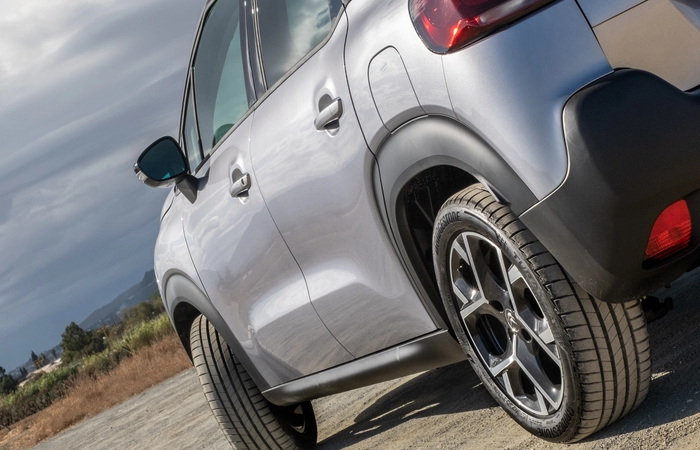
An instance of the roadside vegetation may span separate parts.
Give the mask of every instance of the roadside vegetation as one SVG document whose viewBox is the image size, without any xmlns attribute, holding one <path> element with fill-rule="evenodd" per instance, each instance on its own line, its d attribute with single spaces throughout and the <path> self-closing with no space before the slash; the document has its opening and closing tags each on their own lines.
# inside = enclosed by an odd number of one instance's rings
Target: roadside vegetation
<svg viewBox="0 0 700 450">
<path fill-rule="evenodd" d="M 41 373 L 20 389 L 15 386 L 0 395 L 0 449 L 11 448 L 26 448 L 84 419 L 116 404 L 176 374 L 190 366 L 190 362 L 177 337 L 164 310 L 159 296 L 155 294 L 151 299 L 121 313 L 122 320 L 119 324 L 91 331 L 82 329 L 74 323 L 69 324 L 63 336 L 62 345 L 64 349 L 61 366 L 49 373 Z M 0 386 L 4 386 L 3 381 L 4 372 L 0 377 Z"/>
</svg>

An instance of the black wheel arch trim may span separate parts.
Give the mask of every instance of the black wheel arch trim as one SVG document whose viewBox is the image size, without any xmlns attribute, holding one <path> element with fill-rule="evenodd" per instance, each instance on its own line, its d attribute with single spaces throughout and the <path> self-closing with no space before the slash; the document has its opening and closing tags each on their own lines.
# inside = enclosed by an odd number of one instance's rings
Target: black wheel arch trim
<svg viewBox="0 0 700 450">
<path fill-rule="evenodd" d="M 254 365 L 229 327 L 226 322 L 209 300 L 206 294 L 201 291 L 193 281 L 183 274 L 175 273 L 163 281 L 166 308 L 173 324 L 190 358 L 191 354 L 189 347 L 189 330 L 178 330 L 176 322 L 175 311 L 180 307 L 189 307 L 195 309 L 209 320 L 223 337 L 235 355 L 242 364 L 257 386 L 262 391 L 270 387 Z M 183 331 L 186 336 L 183 338 Z"/>
<path fill-rule="evenodd" d="M 523 181 L 497 151 L 474 131 L 465 125 L 449 117 L 436 115 L 428 115 L 413 119 L 394 130 L 381 144 L 376 152 L 376 162 L 373 175 L 375 196 L 387 231 L 394 240 L 395 249 L 399 255 L 426 308 L 437 325 L 442 328 L 450 328 L 442 307 L 440 298 L 420 260 L 415 249 L 405 244 L 411 239 L 405 220 L 401 217 L 404 213 L 401 198 L 410 181 L 425 171 L 440 166 L 447 166 L 459 169 L 476 182 L 480 182 L 501 202 L 508 206 L 518 215 L 537 203 L 537 198 Z"/>
<path fill-rule="evenodd" d="M 421 116 L 395 129 L 382 143 L 376 153 L 385 196 L 391 200 L 395 201 L 401 189 L 415 176 L 426 169 L 440 165 L 446 165 L 458 168 L 471 175 L 487 187 L 499 201 L 509 206 L 515 214 L 519 215 L 537 202 L 537 198 L 512 168 L 494 148 L 469 127 L 449 117 L 436 115 Z"/>
</svg>

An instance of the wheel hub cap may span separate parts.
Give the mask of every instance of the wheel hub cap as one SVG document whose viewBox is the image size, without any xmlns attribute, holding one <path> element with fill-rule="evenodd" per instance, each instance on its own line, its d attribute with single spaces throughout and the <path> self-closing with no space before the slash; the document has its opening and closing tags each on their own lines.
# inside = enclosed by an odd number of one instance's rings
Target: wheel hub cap
<svg viewBox="0 0 700 450">
<path fill-rule="evenodd" d="M 520 326 L 514 312 L 507 308 L 504 312 L 505 319 L 508 326 L 510 330 L 514 335 L 520 332 Z"/>
<path fill-rule="evenodd" d="M 528 413 L 538 416 L 549 416 L 561 406 L 563 394 L 563 375 L 561 358 L 550 326 L 534 294 L 517 265 L 504 256 L 499 246 L 477 233 L 465 232 L 458 236 L 452 244 L 448 263 L 451 277 L 451 292 L 464 328 L 481 362 L 505 394 L 516 404 Z"/>
</svg>

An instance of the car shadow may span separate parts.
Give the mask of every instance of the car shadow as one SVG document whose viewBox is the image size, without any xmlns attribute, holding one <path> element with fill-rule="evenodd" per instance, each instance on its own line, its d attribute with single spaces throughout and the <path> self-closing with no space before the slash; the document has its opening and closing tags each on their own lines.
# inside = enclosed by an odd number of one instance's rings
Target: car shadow
<svg viewBox="0 0 700 450">
<path fill-rule="evenodd" d="M 670 423 L 700 413 L 700 334 L 700 270 L 686 274 L 674 283 L 671 288 L 663 289 L 655 294 L 660 298 L 672 297 L 674 305 L 672 310 L 665 316 L 650 324 L 649 329 L 652 354 L 652 380 L 648 396 L 639 408 L 618 422 L 585 440 L 590 442 Z"/>
<path fill-rule="evenodd" d="M 673 297 L 674 307 L 666 316 L 649 325 L 652 354 L 652 382 L 648 396 L 639 408 L 621 420 L 582 441 L 585 447 L 598 441 L 674 422 L 700 413 L 700 316 L 700 270 L 682 276 L 671 288 L 659 291 L 656 295 L 662 298 Z M 396 386 L 389 386 L 381 396 L 375 399 L 368 395 L 358 400 L 370 403 L 354 419 L 352 424 L 319 443 L 318 449 L 330 449 L 343 448 L 360 443 L 400 425 L 409 419 L 450 414 L 497 407 L 496 402 L 492 399 L 467 362 L 461 363 L 424 373 Z"/>
<path fill-rule="evenodd" d="M 497 406 L 496 402 L 492 399 L 468 363 L 464 362 L 426 372 L 388 391 L 363 410 L 354 420 L 353 424 L 320 442 L 317 447 L 321 450 L 343 448 L 356 444 L 386 431 L 409 419 L 439 415 L 447 415 L 462 412 L 489 408 Z"/>
</svg>

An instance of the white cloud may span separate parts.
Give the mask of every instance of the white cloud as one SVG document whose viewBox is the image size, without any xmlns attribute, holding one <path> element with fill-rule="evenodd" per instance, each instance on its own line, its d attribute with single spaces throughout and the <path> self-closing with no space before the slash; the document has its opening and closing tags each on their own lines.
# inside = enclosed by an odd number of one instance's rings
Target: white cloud
<svg viewBox="0 0 700 450">
<path fill-rule="evenodd" d="M 39 351 L 56 344 L 68 320 L 80 321 L 100 303 L 109 300 L 131 284 L 138 282 L 143 272 L 152 266 L 152 253 L 164 191 L 148 190 L 135 179 L 130 165 L 141 149 L 160 135 L 173 133 L 177 126 L 184 73 L 192 38 L 204 1 L 174 2 L 168 0 L 23 0 L 19 2 L 0 2 L 0 201 L 0 339 L 0 365 L 11 367 L 25 360 L 31 349 Z"/>
</svg>

